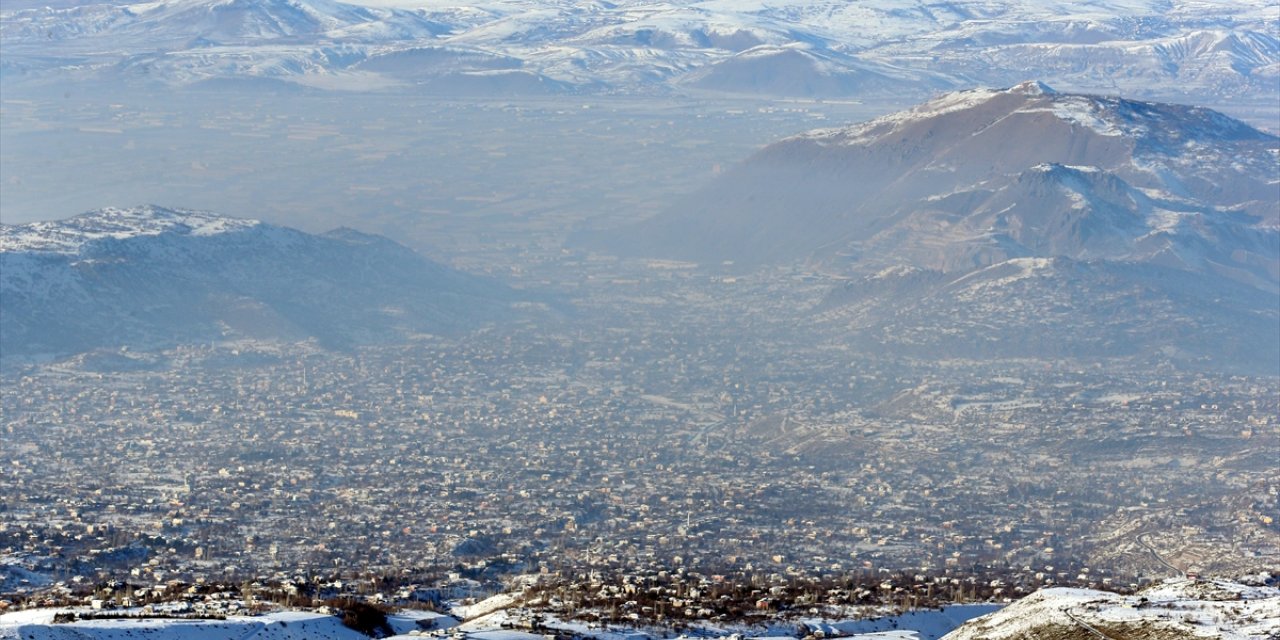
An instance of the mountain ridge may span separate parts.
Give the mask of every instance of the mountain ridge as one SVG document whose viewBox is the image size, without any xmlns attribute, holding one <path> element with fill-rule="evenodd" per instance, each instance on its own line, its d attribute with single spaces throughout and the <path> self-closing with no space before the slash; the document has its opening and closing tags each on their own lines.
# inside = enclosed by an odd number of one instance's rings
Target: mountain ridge
<svg viewBox="0 0 1280 640">
<path fill-rule="evenodd" d="M 325 0 L 273 0 L 265 4 L 231 0 L 162 0 L 118 6 L 103 4 L 64 9 L 21 7 L 0 13 L 6 79 L 46 80 L 53 71 L 74 79 L 97 77 L 115 81 L 143 74 L 168 84 L 185 84 L 218 77 L 273 77 L 300 81 L 310 76 L 344 76 L 365 60 L 426 47 L 448 48 L 477 58 L 478 66 L 459 69 L 457 61 L 377 70 L 384 83 L 425 91 L 416 81 L 439 73 L 483 70 L 483 56 L 502 56 L 571 93 L 758 95 L 808 98 L 920 95 L 949 87 L 1008 84 L 1031 73 L 1072 87 L 1190 96 L 1202 102 L 1280 95 L 1280 39 L 1275 34 L 1275 19 L 1264 1 L 1213 7 L 1181 2 L 1032 3 L 1009 0 L 978 3 L 787 1 L 772 3 L 690 0 L 655 5 L 637 0 L 579 5 L 533 0 L 504 0 L 458 7 L 414 2 L 347 4 Z"/>
<path fill-rule="evenodd" d="M 1225 255 L 1210 254 L 1207 259 L 1248 271 L 1238 278 L 1272 290 L 1280 283 L 1280 254 L 1274 246 L 1280 230 L 1273 170 L 1280 139 L 1208 109 L 1058 92 L 1031 81 L 1003 90 L 976 90 L 948 94 L 911 109 L 852 126 L 811 131 L 769 145 L 709 185 L 655 217 L 632 225 L 607 247 L 626 252 L 707 263 L 728 261 L 747 266 L 807 259 L 835 272 L 873 272 L 899 262 L 946 271 L 981 266 L 998 258 L 1061 255 L 1078 259 L 1149 260 L 1166 248 L 1191 269 L 1205 258 L 1191 251 L 1216 235 L 1242 237 Z M 1113 235 L 1110 249 L 1082 241 L 1081 232 Z M 1040 210 L 1047 200 L 1053 202 L 1054 220 Z M 951 253 L 937 253 L 940 245 L 955 247 Z"/>
<path fill-rule="evenodd" d="M 1274 171 L 1280 140 L 1208 109 L 1057 92 L 1042 82 L 1027 82 L 1002 90 L 984 89 L 948 94 L 911 109 L 847 127 L 811 131 L 773 143 L 657 216 L 614 229 L 581 232 L 573 241 L 588 249 L 625 256 L 679 260 L 735 272 L 787 268 L 823 274 L 838 283 L 810 315 L 841 343 L 872 352 L 922 357 L 1011 358 L 1125 357 L 1276 375 L 1280 352 L 1280 197 Z"/>
<path fill-rule="evenodd" d="M 520 296 L 503 285 L 435 263 L 388 239 L 343 229 L 318 236 L 265 223 L 202 212 L 148 206 L 125 209 L 103 209 L 66 220 L 0 227 L 0 290 L 3 294 L 2 338 L 5 355 L 61 354 L 114 346 L 154 346 L 242 337 L 281 340 L 316 338 L 332 347 L 402 338 L 420 332 L 460 332 L 474 325 L 501 320 Z"/>
</svg>

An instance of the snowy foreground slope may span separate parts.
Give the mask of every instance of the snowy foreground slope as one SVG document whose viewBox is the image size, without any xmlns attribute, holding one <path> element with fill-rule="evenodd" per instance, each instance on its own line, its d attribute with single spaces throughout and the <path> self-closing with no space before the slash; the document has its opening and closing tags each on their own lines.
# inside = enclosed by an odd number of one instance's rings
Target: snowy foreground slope
<svg viewBox="0 0 1280 640">
<path fill-rule="evenodd" d="M 53 610 L 36 610 L 0 615 L 0 640 L 304 640 L 366 640 L 368 636 L 346 627 L 337 616 L 300 612 L 279 612 L 255 617 L 231 616 L 223 620 L 175 620 L 171 619 L 93 620 L 62 624 L 53 624 Z M 390 616 L 388 622 L 396 632 L 406 634 L 418 627 L 412 617 Z"/>
<path fill-rule="evenodd" d="M 1272 640 L 1280 636 L 1280 589 L 1272 587 L 1253 587 L 1227 581 L 1173 580 L 1128 597 L 1086 589 L 1053 588 L 1040 591 L 997 612 L 970 622 L 947 636 L 945 640 L 1091 640 L 1099 638 L 1121 638 L 1141 640 L 1164 640 L 1206 638 L 1221 638 L 1227 640 Z"/>
<path fill-rule="evenodd" d="M 233 638 L 247 640 L 360 640 L 368 637 L 342 625 L 337 617 L 305 614 L 276 614 L 259 618 L 229 618 L 225 620 L 116 620 L 84 621 L 71 624 L 55 624 L 44 622 L 0 626 L 0 640 L 121 640 L 139 638 L 154 640 L 227 640 Z"/>
<path fill-rule="evenodd" d="M 705 626 L 693 621 L 700 637 L 771 638 L 786 640 L 812 633 L 857 640 L 1092 640 L 1098 638 L 1124 638 L 1128 640 L 1220 639 L 1229 640 L 1272 640 L 1280 635 L 1280 588 L 1249 586 L 1232 581 L 1172 580 L 1127 597 L 1088 589 L 1047 588 L 1011 605 L 963 605 L 866 620 L 805 620 L 781 622 L 768 629 Z M 205 621 L 149 620 L 85 621 L 53 625 L 54 609 L 0 614 L 0 640 L 107 640 L 144 639 L 243 640 L 360 639 L 366 637 L 341 625 L 337 617 L 310 613 L 288 612 Z M 477 615 L 447 633 L 470 640 L 541 640 L 542 634 L 510 630 L 529 611 L 519 608 L 510 596 L 500 595 L 454 613 Z M 591 640 L 638 640 L 663 636 L 662 629 L 611 629 L 543 617 L 546 632 Z M 392 628 L 404 638 L 420 626 L 413 615 L 389 617 Z"/>
<path fill-rule="evenodd" d="M 0 615 L 0 640 L 124 640 L 129 639 L 178 640 L 289 640 L 302 639 L 361 640 L 367 637 L 343 626 L 337 617 L 310 613 L 292 612 L 274 613 L 259 617 L 229 617 L 225 620 L 173 620 L 153 619 L 84 621 L 53 625 L 54 610 L 37 610 Z M 807 622 L 808 628 L 853 640 L 937 640 L 968 620 L 997 609 L 1000 605 L 959 605 L 937 610 L 914 611 L 895 616 L 861 620 Z M 518 631 L 510 629 L 520 616 L 515 611 L 500 609 L 479 616 L 449 631 L 450 636 L 460 635 L 467 640 L 543 640 L 544 634 Z M 662 637 L 659 630 L 634 631 L 623 629 L 607 629 L 544 617 L 545 633 L 595 640 L 637 640 Z M 389 623 L 401 638 L 423 637 L 409 634 L 418 627 L 414 615 L 389 616 Z M 488 611 L 491 601 L 496 607 L 511 606 L 514 602 L 504 594 L 470 607 L 475 612 Z M 711 637 L 732 635 L 730 629 L 707 628 Z M 792 635 L 770 635 L 778 640 L 794 640 Z M 738 630 L 735 637 L 746 637 L 751 633 Z M 435 621 L 432 628 L 446 628 Z"/>
<path fill-rule="evenodd" d="M 696 631 L 688 632 L 687 636 L 732 640 L 753 639 L 792 640 L 819 632 L 828 637 L 848 638 L 852 640 L 938 640 L 967 621 L 1000 609 L 1004 605 L 979 603 L 946 606 L 940 609 L 927 609 L 856 619 L 804 619 L 780 621 L 752 626 L 693 620 L 689 622 Z M 532 638 L 507 635 L 499 638 L 487 634 L 511 634 L 505 629 L 522 627 L 535 611 L 519 606 L 519 600 L 507 594 L 499 594 L 468 607 L 454 608 L 451 612 L 468 619 L 456 630 L 467 633 L 470 640 L 539 640 L 536 636 Z M 670 635 L 665 629 L 651 627 L 636 629 L 618 628 L 602 629 L 598 626 L 546 616 L 540 619 L 547 633 L 591 640 L 646 640 Z"/>
<path fill-rule="evenodd" d="M 492 0 L 461 3 L 420 0 L 268 0 L 162 0 L 144 3 L 115 2 L 51 9 L 31 0 L 15 0 L 0 11 L 4 77 L 42 79 L 57 71 L 75 78 L 152 79 L 179 84 L 224 77 L 272 77 L 348 88 L 397 85 L 428 91 L 493 93 L 701 91 L 811 97 L 920 92 L 978 84 L 1005 84 L 1032 74 L 1066 86 L 1225 100 L 1275 95 L 1280 74 L 1280 48 L 1273 5 L 1263 0 L 1222 3 L 1105 0 L 1087 3 L 996 0 L 937 3 L 914 0 L 874 0 L 853 3 L 836 0 L 677 0 L 659 3 L 631 0 L 575 3 L 546 0 Z"/>
</svg>

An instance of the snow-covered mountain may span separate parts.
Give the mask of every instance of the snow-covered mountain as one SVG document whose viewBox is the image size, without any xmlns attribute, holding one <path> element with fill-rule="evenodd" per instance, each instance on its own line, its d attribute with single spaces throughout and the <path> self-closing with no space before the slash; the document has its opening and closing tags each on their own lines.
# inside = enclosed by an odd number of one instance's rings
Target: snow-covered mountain
<svg viewBox="0 0 1280 640">
<path fill-rule="evenodd" d="M 1202 581 L 1182 579 L 1156 585 L 1130 596 L 1086 589 L 1053 588 L 1042 590 L 999 611 L 971 621 L 946 636 L 942 640 L 1041 640 L 1093 640 L 1097 638 L 1191 638 L 1258 639 L 1280 637 L 1280 588 L 1253 586 L 1225 580 Z"/>
<path fill-rule="evenodd" d="M 448 30 L 448 26 L 427 19 L 422 13 L 391 9 L 377 9 L 325 0 L 169 0 L 143 4 L 87 4 L 67 9 L 40 8 L 6 13 L 3 33 L 15 43 L 41 39 L 55 43 L 80 44 L 93 40 L 98 45 L 114 43 L 123 48 L 210 48 L 220 45 L 301 43 L 347 39 L 353 42 L 429 38 Z"/>
<path fill-rule="evenodd" d="M 949 94 L 909 110 L 850 127 L 814 131 L 770 145 L 692 197 L 620 234 L 615 246 L 622 251 L 710 263 L 728 260 L 745 265 L 809 258 L 838 273 L 873 273 L 898 264 L 946 272 L 962 272 L 1013 258 L 1035 257 L 1140 262 L 1223 276 L 1273 291 L 1280 289 L 1280 198 L 1275 170 L 1280 140 L 1208 109 L 1057 92 L 1041 83 L 1027 82 L 1005 90 L 977 90 Z"/>
<path fill-rule="evenodd" d="M 232 338 L 297 339 L 315 338 L 333 346 L 381 340 L 418 332 L 451 331 L 503 317 L 514 294 L 500 285 L 438 265 L 385 238 L 342 228 L 319 236 L 250 220 L 149 206 L 129 209 L 104 209 L 66 220 L 0 227 L 0 349 L 8 356 L 27 354 L 64 354 L 101 347 L 154 346 Z"/>
<path fill-rule="evenodd" d="M 977 90 L 949 94 L 909 110 L 850 127 L 813 131 L 771 145 L 664 213 L 622 229 L 582 238 L 584 243 L 611 253 L 677 259 L 715 265 L 730 261 L 736 269 L 801 261 L 847 281 L 830 298 L 823 317 L 856 331 L 873 348 L 963 356 L 1066 356 L 1176 352 L 1196 358 L 1254 361 L 1270 371 L 1280 356 L 1280 205 L 1280 184 L 1276 172 L 1280 140 L 1211 110 L 1054 91 L 1042 83 L 1028 82 L 1003 90 Z"/>
<path fill-rule="evenodd" d="M 330 0 L 159 0 L 155 2 L 87 4 L 68 9 L 19 7 L 0 11 L 4 77 L 44 78 L 57 68 L 75 78 L 141 75 L 174 83 L 229 76 L 297 77 L 352 74 L 365 60 L 426 48 L 453 52 L 443 69 L 419 56 L 413 65 L 371 65 L 363 71 L 410 86 L 433 74 L 483 71 L 494 56 L 517 64 L 527 74 L 560 83 L 562 90 L 654 93 L 700 91 L 782 96 L 847 96 L 928 93 L 947 87 L 1008 84 L 1033 75 L 1061 86 L 1134 95 L 1189 96 L 1201 101 L 1269 97 L 1280 94 L 1280 19 L 1265 0 L 1229 3 L 1097 0 L 1089 2 L 870 0 L 854 3 L 835 0 L 701 0 L 585 2 L 546 0 L 497 0 L 463 3 L 405 0 L 345 4 Z M 476 60 L 480 67 L 457 69 L 460 60 Z"/>
</svg>

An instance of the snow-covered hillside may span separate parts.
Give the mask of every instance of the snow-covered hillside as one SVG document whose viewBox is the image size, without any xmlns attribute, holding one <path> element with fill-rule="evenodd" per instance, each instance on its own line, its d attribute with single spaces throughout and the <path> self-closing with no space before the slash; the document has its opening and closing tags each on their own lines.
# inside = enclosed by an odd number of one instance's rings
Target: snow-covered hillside
<svg viewBox="0 0 1280 640">
<path fill-rule="evenodd" d="M 59 221 L 42 221 L 20 226 L 0 225 L 0 252 L 16 252 L 21 251 L 73 255 L 85 250 L 87 245 L 106 240 L 124 240 L 167 233 L 196 236 L 207 236 L 251 229 L 260 225 L 259 221 L 222 216 L 206 212 L 184 210 L 178 211 L 151 206 L 132 208 L 104 208 L 93 215 L 81 216 Z"/>
<path fill-rule="evenodd" d="M 795 626 L 797 633 L 820 633 L 826 637 L 843 637 L 855 640 L 1091 640 L 1098 638 L 1136 638 L 1159 640 L 1178 638 L 1217 638 L 1225 640 L 1266 640 L 1280 636 L 1280 589 L 1223 580 L 1168 580 L 1131 596 L 1087 589 L 1047 588 L 1009 605 L 961 605 L 938 610 L 919 610 L 888 617 L 853 620 L 800 621 L 799 625 L 781 625 L 770 638 L 789 640 L 796 634 L 786 635 L 787 626 Z M 223 620 L 121 619 L 53 623 L 54 610 L 48 609 L 0 614 L 0 640 L 64 640 L 187 639 L 288 640 L 303 639 L 358 640 L 368 637 L 343 626 L 338 617 L 304 612 L 279 612 L 256 617 L 231 616 Z M 456 627 L 449 633 L 474 640 L 534 640 L 544 636 L 510 628 L 527 611 L 499 609 Z M 549 618 L 541 618 L 547 632 L 600 640 L 659 637 L 660 629 L 619 630 Z M 392 615 L 388 621 L 399 638 L 422 637 L 408 634 L 419 626 L 413 615 Z M 750 632 L 730 625 L 727 629 L 710 625 L 699 632 L 705 637 L 742 638 Z"/>
<path fill-rule="evenodd" d="M 1056 640 L 1092 640 L 1098 638 L 1217 638 L 1225 640 L 1261 640 L 1280 637 L 1280 588 L 1256 587 L 1223 580 L 1206 581 L 1176 580 L 1155 586 L 1131 596 L 1084 589 L 1057 588 L 1043 590 L 990 615 L 971 621 L 947 636 L 943 640 L 1038 640 L 1052 638 Z"/>
<path fill-rule="evenodd" d="M 100 347 L 153 346 L 241 337 L 295 340 L 313 338 L 336 345 L 400 338 L 415 332 L 456 330 L 503 317 L 512 293 L 500 285 L 439 265 L 385 238 L 342 228 L 319 236 L 245 219 L 150 206 L 127 209 L 105 209 L 66 220 L 0 227 L 0 337 L 5 355 L 71 353 Z"/>
<path fill-rule="evenodd" d="M 685 635 L 726 640 L 793 640 L 818 634 L 852 640 L 938 640 L 971 619 L 999 610 L 1004 605 L 992 603 L 972 603 L 894 613 L 865 611 L 856 619 L 803 619 L 756 624 L 739 624 L 705 620 L 690 620 L 696 631 Z M 537 635 L 507 630 L 526 627 L 537 609 L 525 607 L 519 597 L 504 592 L 470 606 L 453 608 L 450 612 L 467 620 L 454 630 L 466 634 L 467 640 L 537 640 Z M 617 628 L 563 619 L 556 616 L 537 615 L 545 633 L 588 640 L 647 640 L 667 636 L 661 628 Z M 767 631 L 767 636 L 755 635 Z"/>
<path fill-rule="evenodd" d="M 315 75 L 354 78 L 366 72 L 379 75 L 383 83 L 417 84 L 434 75 L 484 70 L 483 60 L 499 55 L 563 91 L 643 92 L 700 91 L 798 96 L 840 96 L 931 91 L 978 84 L 1005 85 L 1033 75 L 1064 87 L 1138 95 L 1189 96 L 1202 101 L 1273 96 L 1280 80 L 1280 39 L 1276 14 L 1265 0 L 1221 3 L 1098 0 L 1086 3 L 1017 0 L 934 2 L 919 0 L 820 1 L 685 0 L 570 3 L 547 0 L 496 0 L 468 3 L 428 0 L 369 0 L 347 4 L 330 0 L 163 0 L 132 4 L 91 4 L 65 9 L 20 6 L 0 11 L 5 78 L 45 78 L 56 68 L 73 77 L 148 77 L 178 83 L 228 76 L 267 76 L 297 79 Z M 365 61 L 426 47 L 449 51 L 482 65 L 472 68 L 420 59 L 411 67 L 361 66 Z"/>
<path fill-rule="evenodd" d="M 129 618 L 76 621 L 72 623 L 54 623 L 53 618 L 57 611 L 51 608 L 0 614 L 0 640 L 310 640 L 366 640 L 369 636 L 344 626 L 338 616 L 304 612 L 275 612 L 260 616 L 229 616 L 224 619 L 197 619 Z M 388 622 L 393 630 L 407 638 L 409 632 L 418 628 L 415 615 L 389 615 Z"/>
</svg>

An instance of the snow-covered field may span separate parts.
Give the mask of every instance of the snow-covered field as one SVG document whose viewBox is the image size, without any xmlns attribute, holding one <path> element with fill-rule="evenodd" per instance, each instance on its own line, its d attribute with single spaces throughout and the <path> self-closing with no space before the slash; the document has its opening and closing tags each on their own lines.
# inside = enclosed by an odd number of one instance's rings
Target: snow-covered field
<svg viewBox="0 0 1280 640">
<path fill-rule="evenodd" d="M 1143 632 L 1153 638 L 1221 638 L 1227 640 L 1271 640 L 1280 636 L 1280 589 L 1222 580 L 1172 579 L 1130 596 L 1086 589 L 1048 588 L 1007 606 L 996 604 L 953 605 L 942 609 L 913 611 L 887 617 L 851 620 L 811 620 L 779 621 L 767 627 L 692 622 L 699 636 L 755 640 L 790 640 L 807 633 L 858 640 L 996 640 L 1032 637 L 1050 630 L 1065 637 L 1121 637 L 1095 634 Z M 41 609 L 0 614 L 0 640 L 183 640 L 302 640 L 306 639 L 359 640 L 366 636 L 343 626 L 338 617 L 306 612 L 279 612 L 255 617 L 231 616 L 223 620 L 122 619 L 53 624 L 59 609 Z M 437 619 L 426 625 L 469 640 L 539 640 L 547 633 L 567 634 L 595 640 L 642 640 L 669 636 L 671 630 L 654 627 L 624 628 L 561 620 L 549 615 L 538 615 L 538 628 L 524 630 L 532 612 L 518 607 L 518 598 L 502 595 L 454 610 L 454 615 L 470 619 L 455 627 L 451 618 L 443 625 Z M 398 638 L 421 637 L 419 618 L 441 616 L 422 612 L 406 612 L 388 618 Z"/>
<path fill-rule="evenodd" d="M 938 640 L 967 621 L 1000 609 L 1001 604 L 967 604 L 950 606 L 935 610 L 924 610 L 847 620 L 809 619 L 776 622 L 762 627 L 737 624 L 721 624 L 704 621 L 691 621 L 697 636 L 758 640 L 793 640 L 812 631 L 820 631 L 827 637 L 850 638 L 854 640 L 890 639 L 899 640 Z M 514 627 L 521 627 L 531 612 L 515 606 L 518 600 L 504 593 L 469 606 L 453 608 L 452 613 L 468 620 L 456 629 L 466 634 L 468 640 L 538 640 L 539 635 L 510 631 Z M 539 622 L 547 630 L 597 640 L 644 640 L 668 636 L 671 631 L 656 627 L 622 628 L 562 620 L 552 616 L 543 616 Z"/>
<path fill-rule="evenodd" d="M 318 614 L 286 612 L 257 617 L 229 617 L 224 620 L 123 619 L 117 620 L 90 620 L 64 624 L 53 624 L 54 610 L 35 610 L 0 615 L 0 640 L 135 640 L 141 638 L 149 640 L 274 640 L 363 640 L 367 636 L 343 626 L 338 617 Z"/>
<path fill-rule="evenodd" d="M 1141 631 L 1141 637 L 1160 638 L 1220 638 L 1226 640 L 1268 640 L 1280 637 L 1280 588 L 1256 587 L 1223 580 L 1203 581 L 1180 579 L 1166 582 L 1130 596 L 1085 589 L 1059 588 L 1042 590 L 1000 611 L 975 621 L 947 636 L 945 640 L 997 640 L 1025 638 L 1051 629 L 1080 633 L 1079 637 L 1135 637 L 1123 634 Z"/>
<path fill-rule="evenodd" d="M 344 626 L 337 616 L 306 612 L 277 612 L 259 616 L 230 616 L 223 620 L 183 620 L 150 618 L 95 620 L 87 620 L 54 625 L 54 616 L 64 609 L 38 609 L 0 614 L 0 640 L 316 640 L 365 640 L 367 636 Z M 421 627 L 418 620 L 431 619 L 433 628 L 446 629 L 456 622 L 452 618 L 429 612 L 407 611 L 388 617 L 388 623 L 399 637 L 418 637 L 408 635 Z"/>
</svg>

